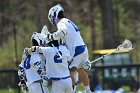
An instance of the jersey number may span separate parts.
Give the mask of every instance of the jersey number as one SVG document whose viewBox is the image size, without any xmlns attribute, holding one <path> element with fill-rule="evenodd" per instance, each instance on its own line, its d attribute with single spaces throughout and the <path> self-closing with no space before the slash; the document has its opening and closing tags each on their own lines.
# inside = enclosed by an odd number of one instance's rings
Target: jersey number
<svg viewBox="0 0 140 93">
<path fill-rule="evenodd" d="M 62 60 L 58 54 L 57 53 L 54 57 L 54 62 L 57 63 L 62 63 Z M 61 51 L 57 51 L 61 54 L 59 55 L 62 55 L 62 52 Z"/>
<path fill-rule="evenodd" d="M 76 31 L 76 32 L 81 31 L 79 29 L 73 22 L 69 21 L 68 22 L 72 24 L 72 25 Z"/>
<path fill-rule="evenodd" d="M 24 68 L 29 69 L 30 69 L 31 65 L 30 67 L 30 57 L 29 57 L 25 60 L 24 64 Z"/>
</svg>

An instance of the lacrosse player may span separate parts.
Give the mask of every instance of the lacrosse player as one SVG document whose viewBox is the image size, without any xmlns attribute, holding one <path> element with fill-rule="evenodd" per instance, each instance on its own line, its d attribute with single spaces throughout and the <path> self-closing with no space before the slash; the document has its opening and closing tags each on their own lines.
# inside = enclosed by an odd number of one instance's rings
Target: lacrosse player
<svg viewBox="0 0 140 93">
<path fill-rule="evenodd" d="M 25 76 L 26 75 L 27 80 L 27 84 L 29 92 L 30 93 L 49 93 L 48 91 L 47 84 L 48 80 L 47 82 L 48 78 L 46 76 L 44 67 L 45 65 L 45 57 L 44 59 L 42 54 L 34 53 L 30 54 L 32 55 L 27 55 L 27 51 L 26 53 L 24 52 L 29 50 L 25 48 L 24 51 L 23 59 L 20 65 L 19 66 L 20 70 L 19 68 L 18 74 L 19 76 L 23 76 L 23 75 Z M 44 46 L 44 42 L 45 42 L 42 38 L 41 34 L 39 33 L 33 33 L 31 40 L 32 38 L 32 45 L 35 46 Z M 21 72 L 24 72 L 24 74 L 22 75 Z M 22 67 L 22 71 L 21 69 Z"/>
<path fill-rule="evenodd" d="M 18 73 L 19 79 L 20 81 L 18 85 L 19 85 L 24 92 L 25 93 L 26 93 L 26 92 L 28 89 L 26 81 L 27 81 L 24 68 L 24 61 L 25 61 L 27 57 L 25 49 L 24 50 L 22 54 L 22 59 L 21 63 L 18 67 Z"/>
<path fill-rule="evenodd" d="M 40 53 L 44 53 L 43 54 L 46 58 L 46 72 L 52 81 L 52 92 L 50 93 L 71 93 L 73 92 L 72 83 L 68 66 L 68 62 L 71 60 L 71 56 L 69 51 L 66 47 L 56 40 L 55 41 L 51 41 L 48 43 L 48 47 L 41 47 L 33 46 L 31 49 L 32 52 Z M 59 55 L 58 56 L 58 52 L 60 53 L 63 58 L 61 59 Z"/>
<path fill-rule="evenodd" d="M 80 30 L 78 28 L 73 22 L 66 18 L 65 19 L 64 13 L 63 15 L 64 10 L 61 6 L 60 4 L 59 4 L 55 6 L 50 9 L 48 14 L 48 18 L 51 23 L 55 26 L 57 26 L 57 31 L 53 33 L 49 33 L 49 31 L 47 37 L 49 40 L 59 40 L 60 38 L 64 40 L 65 43 L 67 48 L 70 50 L 70 54 L 71 54 L 73 58 L 72 57 L 72 61 L 69 67 L 70 69 L 72 79 L 73 83 L 73 87 L 75 83 L 75 81 L 74 76 L 76 72 L 77 71 L 85 87 L 85 89 L 87 93 L 91 93 L 89 85 L 89 79 L 87 74 L 84 69 L 89 70 L 91 68 L 91 64 L 89 62 L 88 55 L 88 51 L 87 47 L 84 42 L 80 34 Z"/>
</svg>

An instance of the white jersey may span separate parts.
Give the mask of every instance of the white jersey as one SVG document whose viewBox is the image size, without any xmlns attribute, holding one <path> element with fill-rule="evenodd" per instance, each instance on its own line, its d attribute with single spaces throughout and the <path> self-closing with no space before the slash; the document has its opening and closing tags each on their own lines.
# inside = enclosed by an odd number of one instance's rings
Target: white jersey
<svg viewBox="0 0 140 93">
<path fill-rule="evenodd" d="M 71 59 L 71 56 L 69 51 L 66 47 L 61 45 L 62 46 L 56 47 L 40 47 L 41 52 L 43 53 L 46 58 L 46 73 L 52 78 L 58 78 L 70 76 L 70 73 L 68 67 L 68 61 L 72 60 Z M 60 59 L 60 58 L 55 49 L 53 48 L 57 48 L 59 50 L 60 54 L 62 54 L 63 59 Z"/>
<path fill-rule="evenodd" d="M 66 18 L 62 18 L 57 24 L 57 28 L 58 28 L 57 32 L 62 31 L 63 31 L 65 35 L 64 40 L 68 49 L 70 50 L 72 56 L 73 56 L 73 52 L 75 51 L 76 46 L 86 45 L 84 44 L 86 43 L 84 43 L 82 38 L 80 34 L 80 30 L 78 28 L 73 22 Z"/>
<path fill-rule="evenodd" d="M 21 62 L 22 63 L 18 66 L 20 66 L 24 68 L 27 80 L 27 84 L 29 84 L 29 85 L 36 81 L 41 80 L 41 78 L 39 74 L 37 72 L 37 68 L 33 65 L 37 62 L 41 62 L 42 60 L 41 55 L 39 54 L 35 54 L 33 53 L 32 55 L 28 55 L 26 60 Z"/>
</svg>

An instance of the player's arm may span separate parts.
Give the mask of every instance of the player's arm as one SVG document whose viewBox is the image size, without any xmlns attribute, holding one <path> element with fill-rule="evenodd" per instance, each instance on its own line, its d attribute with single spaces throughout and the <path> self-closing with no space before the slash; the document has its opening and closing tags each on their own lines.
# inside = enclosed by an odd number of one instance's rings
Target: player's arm
<svg viewBox="0 0 140 93">
<path fill-rule="evenodd" d="M 25 73 L 23 65 L 24 63 L 23 64 L 24 60 L 23 59 L 21 63 L 18 67 L 18 75 L 20 80 L 25 80 Z"/>
<path fill-rule="evenodd" d="M 18 70 L 18 75 L 20 80 L 25 80 L 25 73 L 24 66 L 24 62 L 27 58 L 27 54 L 28 56 L 27 52 L 27 48 L 25 48 L 22 53 L 22 60 L 20 65 L 19 63 Z"/>
<path fill-rule="evenodd" d="M 46 72 L 43 67 L 41 63 L 41 61 L 37 61 L 39 62 L 35 62 L 34 64 L 35 68 L 36 66 L 37 72 L 40 76 L 42 80 L 43 86 L 47 86 L 48 84 L 49 77 L 46 73 Z"/>
<path fill-rule="evenodd" d="M 42 51 L 40 47 L 38 46 L 32 46 L 28 51 L 28 53 L 32 54 L 33 53 L 42 53 Z"/>
<path fill-rule="evenodd" d="M 65 24 L 63 23 L 59 23 L 57 27 L 58 29 L 56 32 L 52 33 L 48 33 L 47 38 L 50 40 L 55 40 L 64 39 L 66 37 L 67 33 L 67 28 Z"/>
<path fill-rule="evenodd" d="M 26 61 L 27 57 L 28 54 L 29 56 L 28 52 L 28 48 L 25 48 L 23 51 L 22 56 L 22 60 L 20 65 L 19 63 L 18 69 L 18 73 L 19 79 L 20 81 L 18 85 L 24 90 L 27 90 L 26 80 L 26 76 L 24 66 L 24 62 Z"/>
<path fill-rule="evenodd" d="M 40 53 L 44 55 L 45 57 L 48 53 L 49 55 L 49 48 L 47 47 L 34 46 L 32 46 L 29 51 L 33 53 Z"/>
<path fill-rule="evenodd" d="M 19 66 L 18 67 L 18 74 L 20 82 L 19 81 L 19 86 L 23 87 L 21 86 L 26 85 L 26 79 L 25 81 L 26 77 L 25 72 L 23 67 Z"/>
<path fill-rule="evenodd" d="M 23 59 L 21 63 L 18 67 L 18 73 L 19 79 L 20 81 L 18 85 L 24 90 L 27 90 L 26 80 L 26 76 L 24 68 L 24 61 Z"/>
<path fill-rule="evenodd" d="M 31 64 L 31 68 L 35 71 L 38 72 L 39 75 L 42 73 L 43 69 L 41 65 L 41 62 L 42 60 L 39 54 L 37 53 L 32 53 L 30 64 Z"/>
<path fill-rule="evenodd" d="M 43 86 L 49 85 L 48 84 L 48 78 L 46 74 L 46 72 L 43 67 L 42 65 L 42 61 L 41 57 L 37 54 L 32 54 L 31 59 L 31 65 L 34 70 L 39 74 L 42 80 Z"/>
</svg>

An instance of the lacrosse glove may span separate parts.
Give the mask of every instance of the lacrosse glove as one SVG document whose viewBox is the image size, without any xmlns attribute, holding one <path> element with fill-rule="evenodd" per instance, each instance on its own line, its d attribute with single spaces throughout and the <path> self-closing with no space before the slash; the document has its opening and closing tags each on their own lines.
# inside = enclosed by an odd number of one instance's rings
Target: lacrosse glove
<svg viewBox="0 0 140 93">
<path fill-rule="evenodd" d="M 23 51 L 22 56 L 22 60 L 25 60 L 27 57 L 29 48 L 25 48 Z"/>
<path fill-rule="evenodd" d="M 43 75 L 42 77 L 41 75 L 42 80 L 42 84 L 43 86 L 47 86 L 48 84 L 48 80 L 49 80 L 47 76 Z"/>
<path fill-rule="evenodd" d="M 86 63 L 82 65 L 82 69 L 83 68 L 86 70 L 90 70 L 91 69 L 91 65 L 88 60 Z"/>
</svg>

